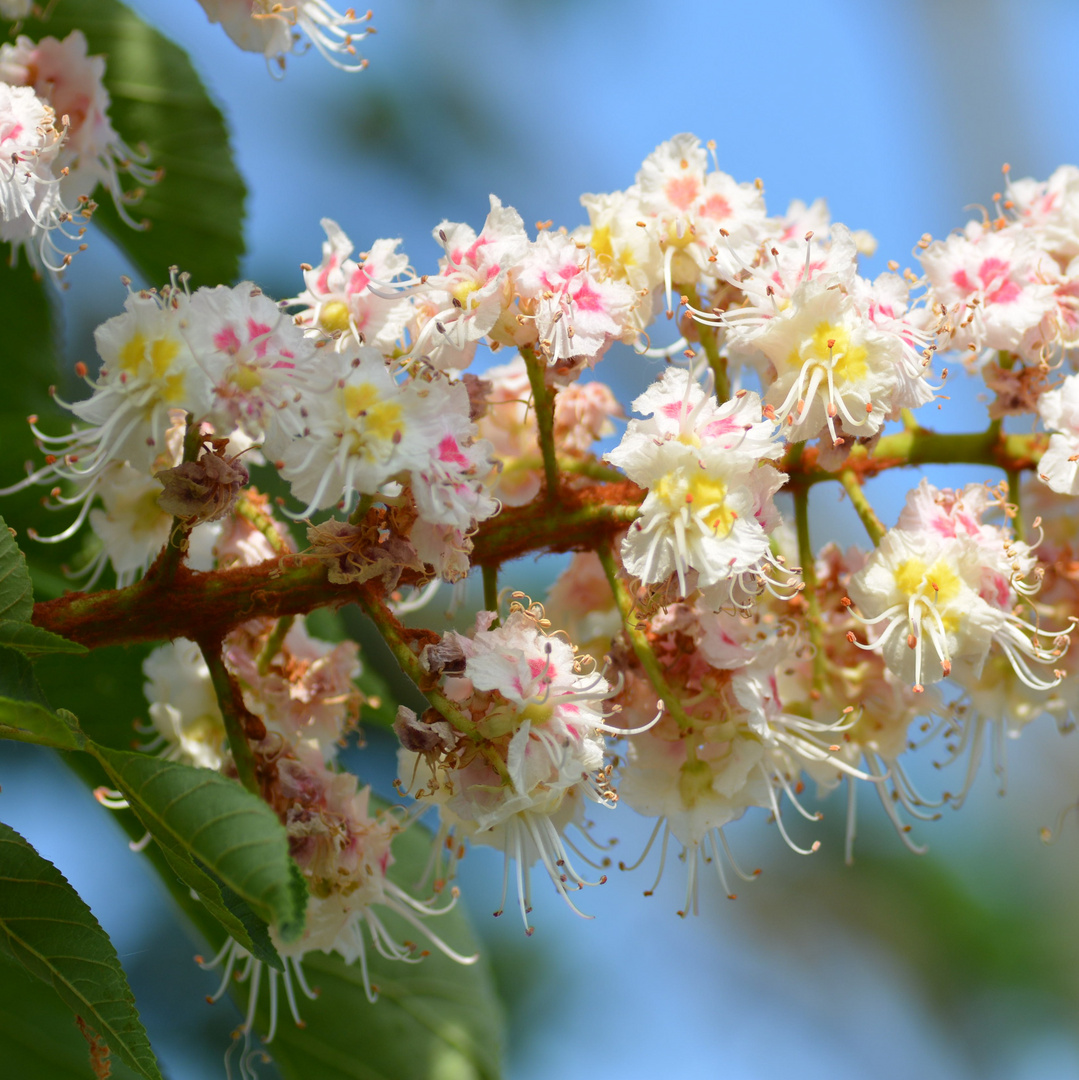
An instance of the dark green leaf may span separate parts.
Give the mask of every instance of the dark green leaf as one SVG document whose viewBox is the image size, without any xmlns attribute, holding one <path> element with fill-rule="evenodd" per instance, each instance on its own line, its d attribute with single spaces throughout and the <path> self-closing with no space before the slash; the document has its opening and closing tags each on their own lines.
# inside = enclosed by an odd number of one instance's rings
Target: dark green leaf
<svg viewBox="0 0 1079 1080">
<path fill-rule="evenodd" d="M 465 1080 L 489 1080 L 499 1076 L 503 1038 L 503 1016 L 485 960 L 466 967 L 444 956 L 394 913 L 378 907 L 377 915 L 397 941 L 413 940 L 432 953 L 417 964 L 383 959 L 366 939 L 371 982 L 379 988 L 379 999 L 373 1004 L 367 1002 L 360 963 L 348 966 L 337 955 L 314 952 L 306 954 L 302 963 L 309 983 L 321 989 L 317 1001 L 299 1001 L 305 1028 L 297 1029 L 287 1015 L 280 1016 L 275 1040 L 268 1047 L 286 1080 Z M 389 875 L 405 889 L 413 889 L 430 855 L 431 834 L 416 824 L 394 842 L 395 863 Z M 478 948 L 461 907 L 424 921 L 434 933 L 464 956 L 475 954 Z M 267 1018 L 264 1000 L 260 1015 L 264 1024 Z"/>
<path fill-rule="evenodd" d="M 302 933 L 305 896 L 300 898 L 293 887 L 293 864 L 288 852 L 287 834 L 270 807 L 236 782 L 215 772 L 136 753 L 93 747 L 92 751 L 150 833 L 168 851 L 196 861 L 250 905 L 256 916 L 275 926 L 284 941 L 293 940 Z"/>
<path fill-rule="evenodd" d="M 25 654 L 34 656 L 51 653 L 60 653 L 81 654 L 87 652 L 85 647 L 44 629 L 25 622 L 16 622 L 9 619 L 0 619 L 0 646 L 9 646 Z"/>
<path fill-rule="evenodd" d="M 33 590 L 25 558 L 5 522 L 0 517 L 0 619 L 22 622 L 28 622 L 33 614 Z"/>
<path fill-rule="evenodd" d="M 4 1075 L 22 1080 L 89 1080 L 87 1041 L 79 1032 L 70 1010 L 52 989 L 30 975 L 19 964 L 0 959 L 0 1059 L 3 1063 Z M 109 1061 L 112 1068 L 110 1080 L 129 1080 L 138 1075 L 114 1055 Z"/>
<path fill-rule="evenodd" d="M 74 717 L 69 713 L 53 711 L 35 678 L 32 665 L 20 652 L 0 646 L 0 737 L 70 750 L 78 750 L 84 746 L 85 740 Z"/>
<path fill-rule="evenodd" d="M 105 1040 L 111 1050 L 148 1080 L 162 1080 L 126 979 L 111 942 L 90 911 L 56 867 L 39 855 L 17 832 L 0 823 L 0 931 L 5 935 L 8 952 L 33 974 L 53 987 L 69 1008 Z"/>
<path fill-rule="evenodd" d="M 103 189 L 96 192 L 100 205 L 93 222 L 105 230 L 154 286 L 167 282 L 169 266 L 176 265 L 192 274 L 196 284 L 217 284 L 235 280 L 243 250 L 242 228 L 245 187 L 233 163 L 227 130 L 219 109 L 209 97 L 185 53 L 117 0 L 69 0 L 53 6 L 46 21 L 27 20 L 25 32 L 35 37 L 46 34 L 62 38 L 75 27 L 85 32 L 89 53 L 107 55 L 105 84 L 111 98 L 110 119 L 121 137 L 133 148 L 146 147 L 152 167 L 165 169 L 163 179 L 147 188 L 143 199 L 129 211 L 136 220 L 147 219 L 151 227 L 139 232 L 123 222 Z"/>
<path fill-rule="evenodd" d="M 278 970 L 284 970 L 284 966 L 269 937 L 266 924 L 257 918 L 246 903 L 232 891 L 217 881 L 177 846 L 170 846 L 159 841 L 160 850 L 175 874 L 183 883 L 198 894 L 202 907 L 217 920 L 236 941 L 263 962 Z"/>
</svg>

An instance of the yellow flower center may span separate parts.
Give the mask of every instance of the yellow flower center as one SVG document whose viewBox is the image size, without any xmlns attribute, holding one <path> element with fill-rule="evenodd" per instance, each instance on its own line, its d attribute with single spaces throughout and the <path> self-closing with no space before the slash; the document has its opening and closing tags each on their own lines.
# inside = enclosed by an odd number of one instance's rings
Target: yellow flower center
<svg viewBox="0 0 1079 1080">
<path fill-rule="evenodd" d="M 955 631 L 959 622 L 959 613 L 949 609 L 961 592 L 961 579 L 944 560 L 938 560 L 927 569 L 924 561 L 915 556 L 902 562 L 896 570 L 895 578 L 898 589 L 909 597 L 920 594 L 924 599 L 933 603 L 941 610 L 942 621 L 947 629 Z"/>
<path fill-rule="evenodd" d="M 319 319 L 321 328 L 330 333 L 347 331 L 349 327 L 349 311 L 347 305 L 340 301 L 332 301 L 322 306 Z"/>
<path fill-rule="evenodd" d="M 344 405 L 351 420 L 363 419 L 363 440 L 358 433 L 354 436 L 355 449 L 359 449 L 366 438 L 387 442 L 391 441 L 400 434 L 402 411 L 398 403 L 382 399 L 377 387 L 371 383 L 361 383 L 357 385 L 349 385 L 343 388 Z"/>
<path fill-rule="evenodd" d="M 682 507 L 688 505 L 696 516 L 702 519 L 717 537 L 722 539 L 730 533 L 737 515 L 726 503 L 727 487 L 723 482 L 710 476 L 703 470 L 695 469 L 687 475 L 685 469 L 672 473 L 662 478 L 653 490 L 669 508 L 672 513 L 678 512 Z"/>
<path fill-rule="evenodd" d="M 867 349 L 862 345 L 852 345 L 849 329 L 827 321 L 817 325 L 811 337 L 791 352 L 787 362 L 791 367 L 800 368 L 805 362 L 814 362 L 822 366 L 831 366 L 834 378 L 848 382 L 860 381 L 867 376 Z"/>
</svg>

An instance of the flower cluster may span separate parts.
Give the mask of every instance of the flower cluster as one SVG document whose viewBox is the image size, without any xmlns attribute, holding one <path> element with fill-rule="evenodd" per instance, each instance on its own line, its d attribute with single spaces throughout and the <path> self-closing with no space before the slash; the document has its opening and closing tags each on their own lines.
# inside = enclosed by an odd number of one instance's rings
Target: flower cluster
<svg viewBox="0 0 1079 1080">
<path fill-rule="evenodd" d="M 190 291 L 182 274 L 159 290 L 129 291 L 123 311 L 97 329 L 98 371 L 78 365 L 90 396 L 66 406 L 74 426 L 58 436 L 31 422 L 46 460 L 12 489 L 41 484 L 75 520 L 49 541 L 72 538 L 87 521 L 99 544 L 85 571 L 154 598 L 174 588 L 215 604 L 225 582 L 244 606 L 215 613 L 219 641 L 171 613 L 163 635 L 178 638 L 145 661 L 152 733 L 166 754 L 255 785 L 280 817 L 312 898 L 305 936 L 282 947 L 291 1009 L 303 954 L 318 948 L 364 964 L 367 945 L 399 961 L 418 957 L 390 937 L 378 913 L 390 909 L 456 959 L 421 920 L 439 909 L 405 895 L 385 873 L 408 812 L 372 809 L 367 789 L 335 765 L 334 749 L 357 719 L 357 647 L 316 642 L 292 613 L 358 601 L 431 707 L 397 709 L 398 793 L 439 814 L 433 889 L 442 890 L 468 845 L 497 848 L 504 861 L 501 913 L 512 891 L 528 934 L 536 875 L 576 911 L 578 891 L 605 880 L 608 844 L 593 839 L 589 810 L 622 802 L 657 823 L 637 866 L 659 842 L 661 875 L 672 836 L 688 869 L 682 913 L 698 910 L 702 866 L 713 865 L 725 894 L 744 872 L 732 857 L 727 828 L 751 810 L 769 814 L 793 851 L 812 853 L 788 818 L 819 819 L 813 800 L 847 784 L 847 858 L 857 831 L 857 788 L 872 787 L 908 848 L 911 828 L 964 801 L 991 732 L 996 746 L 1044 714 L 1068 728 L 1077 693 L 1067 645 L 1079 618 L 1073 498 L 1079 490 L 1079 375 L 1072 373 L 1078 172 L 1010 184 L 997 216 L 920 247 L 923 277 L 894 265 L 872 280 L 858 273 L 873 238 L 831 221 L 822 201 L 769 216 L 762 186 L 728 177 L 693 135 L 657 146 L 626 191 L 583 196 L 587 224 L 527 232 L 519 214 L 493 196 L 482 226 L 443 221 L 433 231 L 443 254 L 428 268 L 414 268 L 399 238 L 374 238 L 364 252 L 329 218 L 320 262 L 305 266 L 294 297 L 277 304 L 250 282 Z M 987 430 L 967 436 L 930 433 L 913 414 L 936 398 L 931 362 L 951 349 L 996 356 L 980 367 L 995 394 Z M 862 484 L 885 468 L 951 460 L 1006 473 L 953 491 L 920 481 L 892 529 L 881 524 Z M 405 625 L 443 582 L 459 583 L 481 567 L 485 604 L 469 633 Z M 543 606 L 499 596 L 499 571 L 523 554 L 577 552 Z M 869 542 L 813 548 L 809 496 L 839 480 Z M 340 23 L 321 5 L 263 8 L 236 5 L 236 33 L 267 36 Z M 628 345 L 665 367 L 632 403 L 633 419 L 593 370 Z M 961 778 L 937 793 L 917 790 L 907 756 L 929 745 Z M 250 482 L 268 474 L 288 517 L 305 520 L 306 548 Z M 1038 417 L 1049 436 L 1011 430 L 1014 416 Z M 59 155 L 68 143 L 53 126 L 53 143 L 20 160 Z M 100 181 L 111 157 L 80 149 Z M 27 111 L 36 91 L 0 84 Z M 220 955 L 228 976 L 241 954 L 231 945 Z M 660 343 L 656 317 L 667 309 L 670 340 Z M 261 967 L 245 961 L 256 1001 Z M 38 131 L 54 122 L 38 101 Z"/>
<path fill-rule="evenodd" d="M 147 156 L 128 147 L 113 128 L 108 117 L 109 97 L 103 83 L 105 58 L 87 55 L 87 42 L 82 32 L 74 29 L 63 41 L 48 36 L 36 42 L 25 36 L 0 44 L 0 195 L 0 239 L 13 243 L 13 257 L 23 248 L 35 268 L 59 272 L 69 263 L 73 252 L 84 246 L 81 241 L 94 206 L 91 196 L 100 184 L 108 190 L 122 219 L 135 227 L 126 207 L 139 199 L 140 188 L 123 189 L 120 173 L 128 174 L 139 184 L 153 183 L 159 175 L 147 167 Z"/>
<path fill-rule="evenodd" d="M 347 963 L 360 962 L 369 999 L 377 997 L 367 972 L 368 941 L 382 957 L 412 963 L 428 954 L 413 943 L 398 943 L 384 926 L 379 912 L 393 912 L 443 953 L 464 964 L 476 959 L 459 955 L 422 921 L 450 909 L 455 899 L 439 904 L 415 899 L 388 877 L 394 838 L 409 822 L 393 809 L 373 809 L 369 787 L 361 787 L 356 776 L 336 766 L 336 753 L 356 725 L 364 698 L 355 683 L 361 671 L 356 643 L 346 641 L 333 645 L 310 636 L 302 619 L 258 620 L 241 624 L 227 636 L 219 650 L 181 638 L 152 652 L 143 663 L 151 726 L 143 730 L 154 737 L 144 748 L 180 761 L 237 776 L 237 764 L 230 753 L 217 680 L 223 677 L 238 689 L 261 795 L 277 813 L 288 835 L 290 853 L 303 875 L 309 891 L 304 932 L 298 940 L 285 942 L 271 925 L 270 938 L 284 961 L 283 985 L 292 1018 L 301 1024 L 295 989 L 313 998 L 300 962 L 312 950 L 339 954 Z M 213 1000 L 223 995 L 240 961 L 243 979 L 250 979 L 250 1005 L 244 1025 L 241 1073 L 246 1069 L 261 979 L 269 978 L 271 1018 L 266 1042 L 272 1039 L 276 1022 L 278 972 L 264 967 L 231 939 L 207 968 L 223 967 L 223 978 Z M 234 519 L 218 547 L 218 561 L 231 566 L 256 565 L 286 543 L 283 531 L 262 508 L 262 531 L 256 531 L 245 518 Z"/>
</svg>

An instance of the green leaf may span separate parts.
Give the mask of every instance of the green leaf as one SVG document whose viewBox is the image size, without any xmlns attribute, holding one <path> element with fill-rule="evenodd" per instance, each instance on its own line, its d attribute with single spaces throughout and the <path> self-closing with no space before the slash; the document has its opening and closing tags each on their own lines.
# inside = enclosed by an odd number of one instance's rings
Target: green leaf
<svg viewBox="0 0 1079 1080">
<path fill-rule="evenodd" d="M 24 554 L 16 544 L 13 534 L 0 517 L 0 619 L 28 623 L 33 613 L 33 589 Z"/>
<path fill-rule="evenodd" d="M 80 897 L 53 864 L 44 859 L 16 831 L 0 823 L 0 925 L 9 953 L 32 974 L 52 985 L 65 1003 L 106 1041 L 110 1049 L 148 1080 L 162 1079 L 118 957 L 108 937 Z"/>
<path fill-rule="evenodd" d="M 270 807 L 239 784 L 211 770 L 181 764 L 145 755 L 91 745 L 90 750 L 156 841 L 171 855 L 195 860 L 247 903 L 257 917 L 276 927 L 283 941 L 295 940 L 302 933 L 305 896 L 299 897 L 295 889 L 293 864 L 288 851 L 287 834 Z"/>
<path fill-rule="evenodd" d="M 414 965 L 385 959 L 372 947 L 367 930 L 367 959 L 372 983 L 379 988 L 379 998 L 373 1005 L 366 999 L 361 964 L 346 965 L 338 955 L 311 951 L 302 960 L 308 983 L 321 989 L 317 1001 L 299 1000 L 304 1029 L 298 1029 L 286 1014 L 280 1016 L 276 1036 L 268 1048 L 286 1080 L 491 1080 L 500 1075 L 504 1019 L 485 960 L 462 966 L 436 950 L 398 916 L 380 906 L 377 915 L 394 939 L 415 941 L 432 953 Z M 393 842 L 395 862 L 389 876 L 410 891 L 421 876 L 430 853 L 431 834 L 415 824 Z M 479 951 L 462 907 L 424 921 L 431 931 L 464 956 Z M 262 1025 L 268 1020 L 265 1000 L 259 1013 Z M 234 990 L 242 998 L 246 984 L 240 984 Z"/>
<path fill-rule="evenodd" d="M 20 652 L 0 646 L 0 737 L 70 750 L 78 750 L 84 747 L 85 739 L 71 713 L 53 711 L 34 676 L 32 664 Z"/>
<path fill-rule="evenodd" d="M 85 647 L 44 629 L 25 622 L 16 622 L 9 619 L 0 619 L 0 646 L 9 646 L 27 655 L 41 655 L 51 653 L 83 654 L 88 651 Z"/>
<path fill-rule="evenodd" d="M 87 1066 L 88 1048 L 85 1037 L 80 1034 L 70 1010 L 51 988 L 29 974 L 17 963 L 0 959 L 0 1057 L 7 1077 L 49 1080 L 87 1080 L 91 1074 Z M 131 1080 L 138 1075 L 114 1055 L 109 1061 L 112 1068 L 110 1080 Z"/>
<path fill-rule="evenodd" d="M 119 135 L 133 148 L 146 147 L 152 168 L 164 168 L 164 175 L 130 211 L 132 218 L 149 220 L 150 228 L 139 231 L 124 223 L 103 188 L 95 194 L 100 205 L 92 220 L 126 253 L 152 286 L 166 283 L 170 265 L 189 271 L 197 284 L 227 283 L 235 280 L 244 248 L 242 229 L 245 186 L 233 163 L 228 134 L 221 112 L 208 95 L 185 52 L 116 0 L 68 0 L 53 6 L 46 21 L 26 20 L 24 32 L 33 37 L 50 34 L 61 39 L 76 27 L 85 33 L 89 53 L 108 57 L 104 83 L 111 97 L 110 118 Z"/>
<path fill-rule="evenodd" d="M 273 945 L 265 923 L 258 919 L 242 899 L 207 872 L 181 850 L 159 841 L 160 851 L 178 879 L 199 895 L 202 907 L 217 920 L 236 941 L 260 960 L 279 971 L 284 971 L 284 964 Z"/>
</svg>

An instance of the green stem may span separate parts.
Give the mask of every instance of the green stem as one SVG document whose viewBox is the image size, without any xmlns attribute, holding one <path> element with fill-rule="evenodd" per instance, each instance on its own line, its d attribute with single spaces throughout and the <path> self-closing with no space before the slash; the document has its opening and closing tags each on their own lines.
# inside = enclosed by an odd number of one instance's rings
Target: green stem
<svg viewBox="0 0 1079 1080">
<path fill-rule="evenodd" d="M 692 721 L 685 712 L 676 693 L 666 679 L 661 664 L 645 634 L 640 628 L 636 614 L 634 600 L 618 575 L 618 567 L 611 549 L 602 545 L 596 552 L 602 564 L 619 611 L 625 633 L 652 686 L 666 709 L 675 720 L 682 731 L 689 731 L 692 727 Z"/>
<path fill-rule="evenodd" d="M 547 383 L 547 364 L 531 347 L 525 346 L 518 350 L 524 361 L 530 384 L 546 483 L 546 493 L 548 501 L 557 501 L 559 484 L 559 474 L 554 437 L 554 416 L 555 392 Z"/>
<path fill-rule="evenodd" d="M 393 614 L 378 601 L 365 599 L 359 602 L 359 606 L 375 625 L 404 672 L 414 682 L 438 713 L 457 730 L 471 738 L 479 747 L 480 753 L 504 783 L 513 791 L 513 785 L 505 762 L 497 750 L 480 736 L 473 719 L 437 689 L 429 686 L 431 676 L 424 671 L 403 627 Z"/>
<path fill-rule="evenodd" d="M 862 446 L 853 447 L 847 460 L 847 466 L 864 479 L 889 469 L 929 464 L 972 464 L 998 468 L 1022 470 L 1035 468 L 1048 444 L 1048 437 L 1040 434 L 1019 435 L 1003 432 L 991 425 L 985 431 L 973 433 L 942 434 L 923 428 L 900 431 L 880 439 L 870 452 Z M 807 485 L 835 479 L 835 475 L 814 465 L 791 452 L 780 466 L 793 476 L 797 474 Z"/>
<path fill-rule="evenodd" d="M 485 610 L 498 613 L 498 566 L 494 564 L 487 564 L 481 567 L 483 585 Z"/>
<path fill-rule="evenodd" d="M 1021 498 L 1021 477 L 1018 470 L 1006 470 L 1006 475 L 1009 491 L 1009 500 L 1015 508 L 1015 516 L 1012 523 L 1015 537 L 1019 540 L 1023 540 L 1025 535 L 1025 527 L 1023 517 Z"/>
<path fill-rule="evenodd" d="M 698 324 L 698 336 L 714 376 L 716 397 L 721 404 L 730 398 L 730 387 L 725 358 L 720 353 L 716 328 L 708 325 Z M 689 289 L 685 294 L 686 298 L 693 307 L 700 309 L 700 301 L 695 290 Z"/>
<path fill-rule="evenodd" d="M 286 615 L 277 621 L 267 640 L 265 645 L 257 660 L 257 668 L 260 675 L 264 676 L 268 673 L 269 667 L 274 658 L 281 649 L 285 639 L 295 620 L 295 615 Z"/>
<path fill-rule="evenodd" d="M 421 666 L 418 654 L 413 648 L 405 628 L 385 606 L 375 599 L 364 598 L 357 601 L 362 610 L 375 625 L 403 671 L 421 690 L 438 712 L 456 729 L 467 735 L 473 736 L 477 733 L 475 723 L 453 702 L 448 699 L 436 688 L 428 688 L 430 676 Z"/>
<path fill-rule="evenodd" d="M 206 661 L 224 721 L 228 743 L 241 783 L 250 791 L 260 795 L 260 788 L 254 754 L 248 739 L 248 731 L 260 726 L 264 735 L 265 729 L 261 721 L 249 711 L 243 701 L 242 692 L 224 663 L 220 641 L 200 642 L 199 646 Z"/>
<path fill-rule="evenodd" d="M 254 528 L 264 536 L 276 553 L 283 555 L 290 553 L 291 549 L 281 535 L 273 518 L 267 514 L 249 497 L 249 493 L 245 492 L 238 499 L 234 507 L 234 513 L 245 520 Z"/>
<path fill-rule="evenodd" d="M 885 528 L 866 497 L 862 486 L 855 472 L 849 468 L 842 468 L 837 476 L 875 547 L 879 545 L 886 532 Z"/>
<path fill-rule="evenodd" d="M 806 628 L 813 651 L 813 686 L 819 690 L 825 685 L 826 669 L 822 635 L 823 626 L 821 616 L 819 596 L 819 583 L 816 575 L 815 558 L 810 535 L 808 513 L 808 487 L 798 485 L 793 488 L 798 549 L 804 585 L 803 595 L 806 605 Z"/>
</svg>

